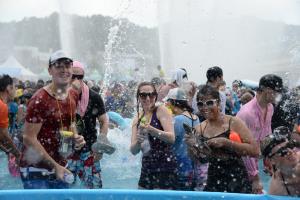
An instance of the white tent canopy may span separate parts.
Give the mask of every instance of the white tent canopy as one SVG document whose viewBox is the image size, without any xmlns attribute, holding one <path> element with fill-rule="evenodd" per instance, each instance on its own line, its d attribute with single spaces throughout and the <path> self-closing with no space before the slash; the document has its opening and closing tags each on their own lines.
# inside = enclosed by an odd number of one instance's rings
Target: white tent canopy
<svg viewBox="0 0 300 200">
<path fill-rule="evenodd" d="M 0 74 L 7 74 L 11 76 L 11 77 L 15 77 L 22 80 L 37 80 L 38 78 L 38 76 L 32 72 L 28 69 L 27 69 L 18 62 L 15 57 L 11 56 L 1 65 L 0 66 Z"/>
</svg>

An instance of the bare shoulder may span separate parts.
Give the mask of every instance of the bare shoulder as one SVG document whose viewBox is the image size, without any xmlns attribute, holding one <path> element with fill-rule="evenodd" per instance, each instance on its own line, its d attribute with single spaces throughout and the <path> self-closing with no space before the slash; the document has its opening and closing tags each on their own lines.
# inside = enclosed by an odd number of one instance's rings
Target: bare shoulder
<svg viewBox="0 0 300 200">
<path fill-rule="evenodd" d="M 169 113 L 168 109 L 163 105 L 159 105 L 158 107 L 157 105 L 157 115 L 164 115 Z"/>
</svg>

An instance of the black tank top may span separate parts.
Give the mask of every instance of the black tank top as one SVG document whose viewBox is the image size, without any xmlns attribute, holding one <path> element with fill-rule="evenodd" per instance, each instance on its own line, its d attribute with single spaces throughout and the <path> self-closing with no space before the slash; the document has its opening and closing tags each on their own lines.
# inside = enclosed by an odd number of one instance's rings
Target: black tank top
<svg viewBox="0 0 300 200">
<path fill-rule="evenodd" d="M 215 155 L 216 154 L 226 155 L 222 160 L 222 157 L 209 156 L 208 160 L 209 162 L 208 175 L 207 184 L 203 191 L 221 192 L 244 193 L 252 193 L 252 186 L 249 181 L 247 172 L 244 164 L 240 156 L 232 150 L 224 148 L 212 149 Z M 201 132 L 202 136 L 207 140 L 220 137 L 224 137 L 229 139 L 230 129 L 232 118 L 230 118 L 229 123 L 229 129 L 226 131 L 218 135 L 211 138 L 204 137 L 203 133 L 206 127 Z"/>
</svg>

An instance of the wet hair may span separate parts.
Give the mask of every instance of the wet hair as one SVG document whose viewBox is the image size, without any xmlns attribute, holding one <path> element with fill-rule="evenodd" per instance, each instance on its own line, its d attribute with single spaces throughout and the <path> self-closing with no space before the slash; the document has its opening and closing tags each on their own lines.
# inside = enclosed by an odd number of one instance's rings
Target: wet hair
<svg viewBox="0 0 300 200">
<path fill-rule="evenodd" d="M 201 97 L 206 96 L 212 96 L 213 98 L 218 100 L 219 103 L 220 101 L 220 95 L 218 90 L 213 87 L 209 85 L 200 85 L 198 88 L 199 90 L 196 97 L 196 100 L 199 101 Z"/>
<path fill-rule="evenodd" d="M 137 109 L 138 119 L 140 122 L 139 111 L 139 103 L 140 105 L 139 98 L 140 88 L 144 86 L 150 86 L 154 89 L 153 90 L 156 94 L 155 103 L 157 99 L 157 92 L 154 85 L 150 82 L 145 81 L 143 82 L 142 82 L 138 85 L 137 90 L 136 96 L 137 104 Z"/>
<path fill-rule="evenodd" d="M 0 92 L 4 92 L 6 89 L 8 85 L 13 85 L 13 80 L 9 75 L 5 74 L 3 75 L 1 75 L 0 78 Z"/>
<path fill-rule="evenodd" d="M 188 103 L 188 101 L 182 100 L 169 99 L 168 102 L 172 103 L 170 104 L 172 105 L 180 108 L 181 109 L 182 109 L 189 112 L 189 113 L 193 113 L 193 109 Z"/>
<path fill-rule="evenodd" d="M 220 67 L 216 66 L 212 67 L 208 69 L 206 75 L 208 83 L 209 82 L 211 82 L 217 79 L 217 77 L 222 77 L 223 75 L 223 71 Z"/>
</svg>

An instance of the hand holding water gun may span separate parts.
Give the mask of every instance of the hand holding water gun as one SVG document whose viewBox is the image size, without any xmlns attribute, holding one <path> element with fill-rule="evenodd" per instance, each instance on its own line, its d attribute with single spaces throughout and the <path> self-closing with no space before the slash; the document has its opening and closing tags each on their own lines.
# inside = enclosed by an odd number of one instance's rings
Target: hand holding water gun
<svg viewBox="0 0 300 200">
<path fill-rule="evenodd" d="M 157 129 L 150 125 L 150 121 L 149 123 L 150 120 L 146 120 L 148 119 L 144 116 L 143 116 L 140 121 L 139 132 L 140 135 L 144 135 L 145 136 L 149 134 L 153 134 L 155 137 L 155 133 L 157 132 Z"/>
<path fill-rule="evenodd" d="M 145 116 L 143 116 L 140 121 L 140 125 L 145 126 L 146 126 L 147 120 Z"/>
<path fill-rule="evenodd" d="M 199 160 L 205 161 L 204 160 L 208 154 L 209 155 L 211 152 L 211 150 L 204 138 L 200 135 L 197 134 L 195 129 L 189 126 L 189 125 L 185 123 L 184 122 L 183 127 L 185 131 L 184 140 L 188 146 L 188 149 L 189 155 Z"/>
</svg>

